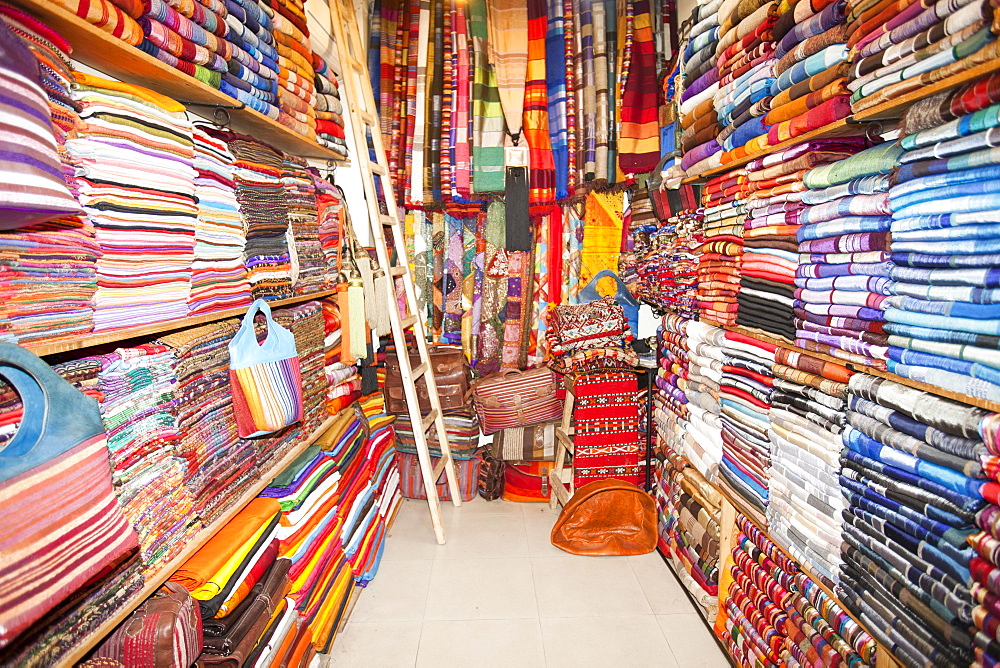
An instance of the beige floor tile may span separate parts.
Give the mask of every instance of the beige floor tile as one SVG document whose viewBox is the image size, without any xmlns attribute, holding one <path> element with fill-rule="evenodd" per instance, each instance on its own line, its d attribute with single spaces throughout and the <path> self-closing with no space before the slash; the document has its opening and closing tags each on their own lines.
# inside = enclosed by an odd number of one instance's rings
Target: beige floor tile
<svg viewBox="0 0 1000 668">
<path fill-rule="evenodd" d="M 457 513 L 448 518 L 447 543 L 434 551 L 436 559 L 515 558 L 528 556 L 526 541 L 524 516 L 520 514 L 509 514 L 491 515 L 471 513 L 467 515 Z"/>
<path fill-rule="evenodd" d="M 404 560 L 420 560 L 433 559 L 436 554 L 436 541 L 426 501 L 404 499 L 393 524 L 389 531 L 383 556 L 383 561 Z M 443 516 L 443 523 L 446 533 L 453 518 Z"/>
<path fill-rule="evenodd" d="M 553 546 L 550 540 L 551 531 L 559 515 L 559 510 L 551 510 L 547 504 L 525 504 L 524 514 L 527 536 L 528 553 L 533 557 L 568 557 L 572 558 L 576 555 L 571 555 Z"/>
<path fill-rule="evenodd" d="M 507 559 L 439 559 L 433 562 L 425 614 L 426 620 L 450 620 L 536 618 L 537 611 L 531 565 L 529 558 Z"/>
<path fill-rule="evenodd" d="M 454 514 L 463 516 L 470 515 L 517 515 L 521 514 L 522 510 L 521 506 L 526 504 L 513 503 L 501 500 L 487 501 L 477 495 L 473 500 L 462 503 L 460 507 L 456 507 L 449 502 L 442 502 L 442 514 Z"/>
<path fill-rule="evenodd" d="M 362 592 L 350 618 L 350 622 L 419 621 L 423 618 L 433 564 L 433 560 L 383 560 L 375 577 Z"/>
<path fill-rule="evenodd" d="M 653 615 L 574 618 L 544 618 L 540 620 L 546 656 L 546 666 L 553 667 L 594 668 L 634 666 L 672 668 L 679 667 Z"/>
<path fill-rule="evenodd" d="M 683 589 L 682 585 L 678 582 L 668 566 L 656 551 L 651 554 L 629 557 L 629 561 L 651 608 L 654 614 L 687 614 L 692 612 L 692 606 Z"/>
<path fill-rule="evenodd" d="M 648 615 L 652 612 L 627 557 L 575 557 L 571 559 L 555 558 L 532 558 L 532 569 L 540 618 L 631 615 Z"/>
<path fill-rule="evenodd" d="M 685 668 L 725 668 L 730 664 L 696 611 L 686 614 L 658 615 L 656 618 L 669 645 L 678 663 Z"/>
<path fill-rule="evenodd" d="M 507 619 L 505 620 L 425 621 L 422 629 L 416 666 L 439 668 L 464 668 L 468 667 L 485 668 L 531 668 L 545 665 L 544 653 L 538 619 Z"/>
<path fill-rule="evenodd" d="M 351 621 L 336 639 L 326 664 L 330 667 L 359 668 L 407 668 L 415 665 L 421 633 L 421 621 L 403 622 L 357 622 Z"/>
</svg>

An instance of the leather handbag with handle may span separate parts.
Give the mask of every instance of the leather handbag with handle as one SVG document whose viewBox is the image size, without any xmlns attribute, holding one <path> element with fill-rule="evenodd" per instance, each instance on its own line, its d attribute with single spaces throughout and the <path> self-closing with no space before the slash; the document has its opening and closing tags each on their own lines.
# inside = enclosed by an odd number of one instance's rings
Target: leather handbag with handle
<svg viewBox="0 0 1000 668">
<path fill-rule="evenodd" d="M 488 435 L 503 429 L 536 424 L 561 419 L 563 402 L 558 394 L 559 383 L 554 372 L 547 368 L 541 367 L 522 371 L 508 369 L 474 381 L 472 389 L 473 402 L 480 422 L 481 431 Z"/>
<path fill-rule="evenodd" d="M 621 556 L 645 554 L 653 551 L 657 543 L 657 505 L 651 496 L 633 484 L 615 479 L 606 479 L 590 483 L 578 489 L 565 505 L 551 532 L 551 544 L 569 553 L 584 556 Z"/>
<path fill-rule="evenodd" d="M 439 399 L 443 413 L 470 413 L 470 408 L 468 400 L 471 372 L 465 356 L 459 347 L 429 346 L 430 362 L 433 371 Z M 407 409 L 397 355 L 393 352 L 386 355 L 386 374 L 384 392 L 387 412 L 398 415 L 407 413 Z M 426 381 L 422 377 L 415 383 L 421 412 L 427 414 L 430 410 Z M 419 355 L 414 352 L 409 354 L 411 368 L 420 364 Z"/>
<path fill-rule="evenodd" d="M 551 492 L 549 475 L 554 462 L 548 461 L 538 461 L 534 462 L 508 462 L 504 472 L 504 479 L 503 500 L 511 502 L 527 503 L 548 502 Z"/>
<path fill-rule="evenodd" d="M 182 585 L 168 581 L 157 593 L 142 604 L 109 636 L 95 649 L 94 656 L 114 659 L 128 666 L 146 666 L 160 668 L 192 665 L 201 653 L 203 644 L 203 631 L 201 615 L 197 603 Z"/>
</svg>

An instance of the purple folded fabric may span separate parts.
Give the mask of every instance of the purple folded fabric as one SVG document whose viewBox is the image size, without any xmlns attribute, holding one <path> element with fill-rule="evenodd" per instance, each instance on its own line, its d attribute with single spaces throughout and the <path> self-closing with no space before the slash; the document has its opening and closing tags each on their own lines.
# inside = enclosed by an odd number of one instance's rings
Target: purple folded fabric
<svg viewBox="0 0 1000 668">
<path fill-rule="evenodd" d="M 883 232 L 864 232 L 799 242 L 799 253 L 845 253 L 888 250 L 887 235 Z"/>
<path fill-rule="evenodd" d="M 695 147 L 690 151 L 684 154 L 681 161 L 681 168 L 686 171 L 692 166 L 716 153 L 721 152 L 722 148 L 715 138 L 710 141 Z"/>
<path fill-rule="evenodd" d="M 699 94 L 715 83 L 719 81 L 719 72 L 718 68 L 712 68 L 686 88 L 682 95 L 681 102 L 685 101 L 694 96 Z"/>
</svg>

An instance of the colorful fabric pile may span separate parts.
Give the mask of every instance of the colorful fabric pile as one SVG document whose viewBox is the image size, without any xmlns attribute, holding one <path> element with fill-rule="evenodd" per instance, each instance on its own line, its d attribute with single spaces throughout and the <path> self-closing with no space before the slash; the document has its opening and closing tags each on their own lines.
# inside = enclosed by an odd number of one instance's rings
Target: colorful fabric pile
<svg viewBox="0 0 1000 668">
<path fill-rule="evenodd" d="M 686 329 L 687 321 L 677 315 L 667 315 L 662 318 L 657 334 L 657 341 L 659 366 L 654 382 L 653 406 L 654 432 L 658 450 L 669 460 L 684 452 L 684 439 L 687 428 L 688 410 L 686 392 L 688 376 L 687 342 Z M 640 419 L 640 431 L 644 427 Z"/>
<path fill-rule="evenodd" d="M 885 299 L 888 368 L 900 376 L 991 401 L 1000 401 L 1000 327 L 996 326 L 1000 296 L 998 278 L 997 189 L 998 159 L 991 147 L 1000 121 L 1000 77 L 995 73 L 960 88 L 915 104 L 904 116 L 901 165 L 890 174 L 889 207 L 892 212 L 891 237 L 893 294 Z"/>
<path fill-rule="evenodd" d="M 305 159 L 285 154 L 283 158 L 283 167 L 282 180 L 284 184 L 287 201 L 289 226 L 294 240 L 294 249 L 297 265 L 297 273 L 294 277 L 293 286 L 297 294 L 308 293 L 321 290 L 328 282 L 326 261 L 319 236 L 317 193 L 313 177 L 308 171 L 308 164 Z"/>
<path fill-rule="evenodd" d="M 774 388 L 771 398 L 769 437 L 772 447 L 767 518 L 771 537 L 796 559 L 811 566 L 811 570 L 826 583 L 835 582 L 839 576 L 841 531 L 841 514 L 846 504 L 840 492 L 840 455 L 844 425 L 848 379 L 852 374 L 843 366 L 780 348 L 775 351 Z"/>
<path fill-rule="evenodd" d="M 268 0 L 273 30 L 273 35 L 278 64 L 278 122 L 299 134 L 315 141 L 317 128 L 314 107 L 316 103 L 316 91 L 314 81 L 313 54 L 309 40 L 309 33 L 303 0 Z"/>
<path fill-rule="evenodd" d="M 134 7 L 133 11 L 127 13 L 108 0 L 85 1 L 79 0 L 56 0 L 58 5 L 112 36 L 134 46 L 139 45 L 143 38 L 143 31 L 135 19 L 142 15 L 143 11 L 140 4 Z"/>
<path fill-rule="evenodd" d="M 681 43 L 681 80 L 676 83 L 679 95 L 676 99 L 680 118 L 679 122 L 680 138 L 679 147 L 683 154 L 679 168 L 689 175 L 699 174 L 721 165 L 722 149 L 717 139 L 721 128 L 716 111 L 715 96 L 720 86 L 716 54 L 720 36 L 720 18 L 717 14 L 723 0 L 712 0 L 707 3 L 697 6 L 689 19 L 690 27 L 686 34 L 686 43 Z"/>
<path fill-rule="evenodd" d="M 151 90 L 76 72 L 72 98 L 82 107 L 81 116 L 86 125 L 77 138 L 66 141 L 67 148 L 77 163 L 79 200 L 96 228 L 96 239 L 104 255 L 98 261 L 98 288 L 94 298 L 94 331 L 99 331 L 187 317 L 198 213 L 194 180 L 192 127 L 180 104 Z"/>
<path fill-rule="evenodd" d="M 87 216 L 66 216 L 50 222 L 0 232 L 0 266 L 5 279 L 0 289 L 0 331 L 22 343 L 65 340 L 90 332 L 93 326 L 92 298 L 97 288 L 96 262 L 102 251 L 94 239 L 95 229 Z M 74 79 L 70 45 L 57 33 L 21 10 L 0 3 L 0 16 L 11 31 L 21 39 L 38 61 L 41 87 L 47 96 L 55 141 L 66 182 L 74 196 L 78 196 L 75 163 L 64 144 L 84 126 L 79 116 L 80 107 L 72 98 L 70 92 Z"/>
<path fill-rule="evenodd" d="M 613 478 L 639 485 L 644 483 L 644 467 L 640 462 L 644 457 L 644 445 L 638 442 L 638 384 L 634 372 L 607 371 L 603 372 L 586 372 L 578 376 L 574 385 L 574 436 L 573 485 L 577 489 L 590 482 Z"/>
<path fill-rule="evenodd" d="M 687 375 L 685 389 L 686 405 L 688 416 L 682 452 L 693 466 L 711 482 L 716 482 L 723 451 L 721 408 L 720 402 L 723 367 L 725 357 L 722 348 L 726 332 L 713 326 L 695 321 L 687 321 L 685 327 L 687 338 L 685 345 L 687 356 Z"/>
<path fill-rule="evenodd" d="M 318 227 L 318 239 L 324 255 L 326 288 L 335 287 L 340 269 L 340 249 L 343 220 L 346 213 L 342 192 L 328 180 L 320 176 L 317 170 L 311 169 L 316 194 Z"/>
<path fill-rule="evenodd" d="M 736 523 L 740 531 L 732 552 L 726 555 L 719 581 L 719 610 L 714 629 L 738 665 L 831 666 L 835 665 L 874 666 L 876 659 L 875 641 L 833 600 L 746 517 L 737 514 Z"/>
<path fill-rule="evenodd" d="M 696 318 L 698 313 L 696 294 L 698 279 L 698 250 L 703 241 L 700 195 L 695 189 L 688 187 L 677 191 L 671 190 L 664 193 L 669 198 L 676 196 L 677 202 L 671 202 L 670 216 L 650 234 L 648 251 L 637 259 L 638 284 L 635 296 L 656 307 L 673 312 L 688 318 Z"/>
<path fill-rule="evenodd" d="M 982 564 L 966 540 L 976 532 L 975 519 L 984 508 L 985 468 L 994 469 L 997 459 L 986 455 L 988 447 L 994 449 L 996 415 L 873 376 L 858 373 L 849 379 L 848 424 L 843 433 L 841 488 L 849 507 L 843 514 L 842 569 L 837 593 L 882 644 L 908 664 L 968 665 L 974 660 L 969 629 L 976 618 L 971 587 L 974 580 L 987 584 L 990 567 L 969 572 Z"/>
<path fill-rule="evenodd" d="M 478 418 L 474 413 L 470 415 L 452 414 L 443 416 L 448 444 L 452 454 L 457 459 L 468 459 L 474 456 L 478 450 L 479 444 L 479 423 Z M 397 416 L 394 426 L 396 437 L 396 449 L 400 452 L 416 454 L 416 444 L 409 416 L 405 414 Z M 427 433 L 427 445 L 431 455 L 435 457 L 441 457 L 440 444 L 437 437 L 436 429 L 431 428 Z"/>
<path fill-rule="evenodd" d="M 314 108 L 317 142 L 347 158 L 348 152 L 343 117 L 343 106 L 340 95 L 338 75 L 328 61 L 313 52 L 312 63 L 315 71 L 314 82 L 316 100 Z"/>
<path fill-rule="evenodd" d="M 698 303 L 701 320 L 721 325 L 732 325 L 736 323 L 740 290 L 741 260 L 743 253 L 743 234 L 746 217 L 744 200 L 748 192 L 748 181 L 745 169 L 739 169 L 709 180 L 702 189 L 702 202 L 704 209 L 702 222 L 703 240 L 700 250 L 698 273 Z"/>
<path fill-rule="evenodd" d="M 231 31 L 227 23 L 228 12 L 221 2 L 204 5 L 197 3 L 174 3 L 167 0 L 145 0 L 140 3 L 130 3 L 138 16 L 134 16 L 142 30 L 143 40 L 139 48 L 150 55 L 183 72 L 216 88 L 220 87 L 222 73 L 227 71 L 227 61 L 233 58 L 233 46 L 226 38 Z"/>
<path fill-rule="evenodd" d="M 252 0 L 227 0 L 220 14 L 224 16 L 228 29 L 226 37 L 231 46 L 232 56 L 227 63 L 227 72 L 223 72 L 219 88 L 222 92 L 276 121 L 279 117 L 278 100 L 278 56 L 272 32 L 272 11 L 265 5 Z M 223 3 L 211 3 L 217 7 Z"/>
<path fill-rule="evenodd" d="M 234 159 L 224 143 L 205 132 L 203 126 L 195 125 L 193 132 L 195 154 L 193 165 L 197 173 L 195 184 L 199 212 L 192 267 L 190 309 L 191 314 L 248 305 L 251 300 L 243 257 L 245 244 L 244 223 L 237 198 L 233 170 Z"/>
</svg>

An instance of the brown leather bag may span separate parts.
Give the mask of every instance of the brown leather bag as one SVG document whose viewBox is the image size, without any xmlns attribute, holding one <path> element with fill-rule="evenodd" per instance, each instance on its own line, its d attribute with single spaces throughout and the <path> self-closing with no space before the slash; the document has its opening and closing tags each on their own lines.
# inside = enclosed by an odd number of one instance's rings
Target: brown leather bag
<svg viewBox="0 0 1000 668">
<path fill-rule="evenodd" d="M 657 543 L 657 511 L 655 502 L 651 496 L 633 484 L 615 479 L 608 479 L 589 483 L 577 490 L 564 507 L 551 532 L 551 543 L 566 552 L 583 556 L 621 556 L 645 554 L 653 551 Z"/>
<path fill-rule="evenodd" d="M 429 346 L 431 368 L 433 372 L 443 413 L 462 413 L 471 414 L 471 405 L 468 397 L 470 386 L 471 371 L 464 355 L 459 347 Z M 384 391 L 387 412 L 393 414 L 405 414 L 407 409 L 398 360 L 396 353 L 389 353 L 386 357 L 386 377 Z M 421 377 L 417 382 L 416 387 L 421 413 L 428 413 L 430 409 L 426 381 Z M 409 356 L 411 367 L 416 367 L 420 362 L 418 354 L 412 351 Z"/>
</svg>

